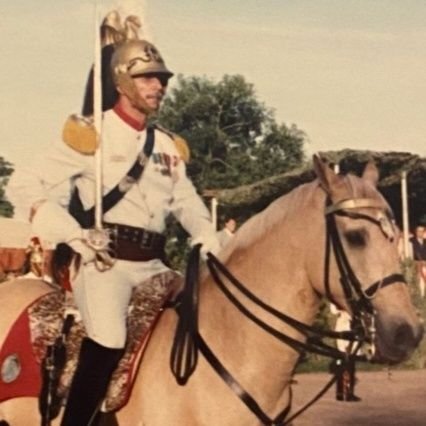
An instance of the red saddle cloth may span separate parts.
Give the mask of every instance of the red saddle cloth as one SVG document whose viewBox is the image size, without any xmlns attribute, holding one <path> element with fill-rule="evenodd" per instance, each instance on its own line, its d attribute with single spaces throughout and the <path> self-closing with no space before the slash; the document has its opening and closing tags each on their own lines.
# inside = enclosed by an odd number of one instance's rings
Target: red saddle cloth
<svg viewBox="0 0 426 426">
<path fill-rule="evenodd" d="M 14 324 L 0 349 L 0 402 L 17 397 L 38 397 L 41 389 L 41 363 L 46 353 L 47 346 L 53 344 L 61 331 L 65 311 L 68 313 L 77 311 L 71 299 L 67 298 L 64 303 L 64 293 L 60 291 L 53 291 L 36 300 L 22 312 Z M 181 279 L 174 272 L 170 271 L 152 277 L 134 289 L 129 309 L 128 320 L 128 336 L 126 350 L 112 378 L 103 409 L 108 412 L 117 410 L 125 405 L 129 399 L 135 374 L 151 331 L 162 311 L 163 306 L 175 285 L 176 279 Z M 82 339 L 86 334 L 81 321 L 76 321 L 71 328 L 67 342 L 67 359 L 58 392 L 62 396 L 66 396 L 77 362 Z"/>
<path fill-rule="evenodd" d="M 1 348 L 0 355 L 0 364 L 1 368 L 0 381 L 0 402 L 17 397 L 26 396 L 38 396 L 41 389 L 41 385 L 40 364 L 36 358 L 31 341 L 31 336 L 29 324 L 28 309 L 27 307 L 17 319 L 8 334 Z M 38 299 L 35 303 L 40 303 Z"/>
</svg>

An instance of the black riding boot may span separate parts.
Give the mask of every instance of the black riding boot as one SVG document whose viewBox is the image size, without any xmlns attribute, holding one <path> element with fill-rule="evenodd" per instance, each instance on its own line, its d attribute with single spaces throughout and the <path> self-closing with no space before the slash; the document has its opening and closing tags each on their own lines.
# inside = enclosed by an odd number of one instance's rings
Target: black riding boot
<svg viewBox="0 0 426 426">
<path fill-rule="evenodd" d="M 106 394 L 110 379 L 124 351 L 123 349 L 113 349 L 105 347 L 88 338 L 84 338 L 82 344 L 77 367 L 72 382 L 61 426 L 95 426 L 96 422 L 95 418 L 101 403 Z"/>
<path fill-rule="evenodd" d="M 348 362 L 349 383 L 349 393 L 346 401 L 357 402 L 361 401 L 361 398 L 359 397 L 354 393 L 356 381 L 355 372 L 355 362 L 352 358 L 352 360 Z"/>
<path fill-rule="evenodd" d="M 355 382 L 356 382 L 355 373 L 355 362 L 353 359 L 347 360 L 342 360 L 338 359 L 340 360 L 336 360 L 335 369 L 336 379 L 336 399 L 340 401 L 357 402 L 362 399 L 354 394 Z"/>
<path fill-rule="evenodd" d="M 345 378 L 344 371 L 345 373 L 344 363 L 345 361 L 341 359 L 338 359 L 333 362 L 332 369 L 333 367 L 333 373 L 335 374 L 336 378 L 336 399 L 340 401 L 342 401 L 346 400 L 346 395 L 345 388 L 346 390 L 345 382 Z"/>
</svg>

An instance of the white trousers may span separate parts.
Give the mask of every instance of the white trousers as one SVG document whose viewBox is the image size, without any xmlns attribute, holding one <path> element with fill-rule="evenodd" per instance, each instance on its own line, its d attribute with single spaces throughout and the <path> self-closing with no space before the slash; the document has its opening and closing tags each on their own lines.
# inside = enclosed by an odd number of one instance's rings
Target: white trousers
<svg viewBox="0 0 426 426">
<path fill-rule="evenodd" d="M 338 332 L 345 331 L 349 331 L 351 328 L 351 318 L 349 314 L 345 311 L 341 310 L 342 311 L 338 311 L 336 322 L 334 330 Z M 348 340 L 338 339 L 336 341 L 336 345 L 339 351 L 346 352 L 348 348 L 349 344 Z"/>
<path fill-rule="evenodd" d="M 128 308 L 133 288 L 155 275 L 170 270 L 159 260 L 153 260 L 146 262 L 131 262 L 118 259 L 112 268 L 103 272 L 98 271 L 93 263 L 82 266 L 76 276 L 72 281 L 72 287 L 76 304 L 79 310 L 88 335 L 91 339 L 104 346 L 111 348 L 123 348 L 126 341 L 126 321 Z"/>
</svg>

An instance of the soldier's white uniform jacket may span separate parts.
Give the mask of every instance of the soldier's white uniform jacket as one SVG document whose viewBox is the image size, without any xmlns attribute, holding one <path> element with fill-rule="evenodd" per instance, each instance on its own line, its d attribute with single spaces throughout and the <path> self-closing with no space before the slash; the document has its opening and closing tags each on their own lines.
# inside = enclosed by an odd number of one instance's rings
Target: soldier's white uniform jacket
<svg viewBox="0 0 426 426">
<path fill-rule="evenodd" d="M 173 213 L 194 240 L 214 244 L 215 236 L 208 211 L 186 174 L 186 167 L 170 135 L 155 129 L 155 142 L 152 155 L 140 179 L 104 217 L 105 222 L 125 224 L 161 233 L 165 226 L 165 219 L 169 213 Z M 17 209 L 29 215 L 30 208 L 39 201 L 45 199 L 63 201 L 69 197 L 69 188 L 62 183 L 72 179 L 78 188 L 81 199 L 85 208 L 93 207 L 95 173 L 93 156 L 80 153 L 60 141 L 44 158 L 24 170 L 17 170 L 11 178 L 7 190 L 7 196 Z M 138 130 L 135 124 L 119 110 L 109 110 L 104 113 L 102 138 L 103 150 L 103 190 L 106 194 L 125 176 L 141 151 L 146 139 L 146 130 Z M 44 210 L 43 219 L 50 217 L 52 220 L 34 221 L 43 223 L 36 227 L 44 240 L 53 244 L 69 241 L 78 234 L 79 225 L 68 215 L 61 215 L 61 221 L 53 220 L 58 210 L 50 203 L 39 210 Z"/>
<path fill-rule="evenodd" d="M 172 212 L 191 236 L 193 242 L 203 243 L 209 251 L 217 251 L 219 243 L 210 219 L 210 214 L 186 174 L 186 167 L 172 138 L 162 131 L 155 130 L 155 142 L 152 154 L 141 177 L 115 206 L 104 215 L 105 222 L 124 224 L 160 233 L 165 229 L 165 218 Z M 38 161 L 26 170 L 16 170 L 9 183 L 7 194 L 16 209 L 28 215 L 32 206 L 41 200 L 49 199 L 40 205 L 33 219 L 33 231 L 43 242 L 55 245 L 61 242 L 67 242 L 84 256 L 84 244 L 77 247 L 72 244 L 84 237 L 82 228 L 60 203 L 69 196 L 69 188 L 63 183 L 73 179 L 85 208 L 90 208 L 94 203 L 94 187 L 95 173 L 93 156 L 83 154 L 61 142 L 55 145 L 42 161 Z M 151 277 L 169 270 L 159 258 L 142 262 L 117 260 L 111 269 L 100 273 L 92 262 L 87 262 L 73 279 L 73 292 L 89 337 L 107 347 L 118 348 L 124 346 L 126 338 L 126 320 L 127 308 L 133 288 Z M 103 190 L 106 194 L 125 176 L 141 151 L 146 139 L 146 131 L 142 130 L 119 110 L 109 110 L 104 113 L 102 137 L 103 151 Z"/>
</svg>

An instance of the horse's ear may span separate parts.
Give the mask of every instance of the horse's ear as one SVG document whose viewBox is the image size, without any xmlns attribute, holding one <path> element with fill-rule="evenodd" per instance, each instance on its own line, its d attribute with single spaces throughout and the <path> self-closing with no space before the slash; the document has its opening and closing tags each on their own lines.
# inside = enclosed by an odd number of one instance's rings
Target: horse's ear
<svg viewBox="0 0 426 426">
<path fill-rule="evenodd" d="M 322 187 L 328 194 L 332 194 L 332 188 L 338 184 L 340 180 L 339 176 L 332 170 L 327 162 L 322 159 L 319 155 L 315 154 L 313 157 L 313 164 L 314 170 L 319 180 Z"/>
<path fill-rule="evenodd" d="M 379 179 L 379 172 L 373 161 L 370 160 L 366 165 L 363 172 L 362 178 L 367 181 L 371 183 L 372 185 L 376 187 Z"/>
</svg>

